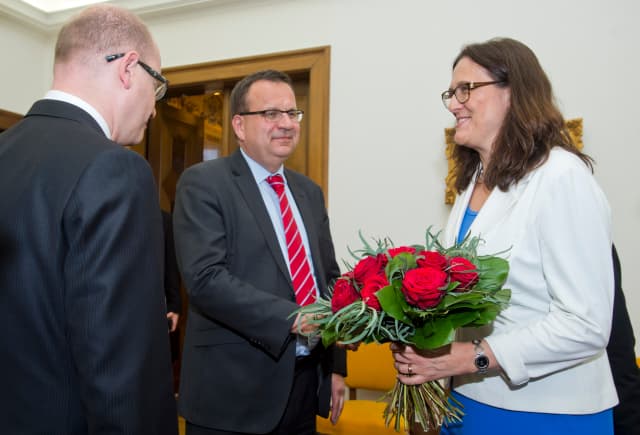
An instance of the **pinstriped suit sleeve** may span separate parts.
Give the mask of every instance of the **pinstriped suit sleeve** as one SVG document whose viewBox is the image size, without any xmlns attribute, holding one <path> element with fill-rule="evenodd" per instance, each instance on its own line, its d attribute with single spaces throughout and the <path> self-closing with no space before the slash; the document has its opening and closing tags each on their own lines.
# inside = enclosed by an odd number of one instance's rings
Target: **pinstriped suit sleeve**
<svg viewBox="0 0 640 435">
<path fill-rule="evenodd" d="M 169 351 L 162 280 L 163 258 L 161 218 L 149 165 L 135 153 L 118 148 L 102 152 L 88 165 L 68 199 L 63 218 L 64 239 L 68 246 L 68 252 L 63 264 L 66 322 L 66 332 L 76 375 L 91 434 L 121 433 L 132 434 L 177 434 L 176 413 L 172 390 Z"/>
</svg>

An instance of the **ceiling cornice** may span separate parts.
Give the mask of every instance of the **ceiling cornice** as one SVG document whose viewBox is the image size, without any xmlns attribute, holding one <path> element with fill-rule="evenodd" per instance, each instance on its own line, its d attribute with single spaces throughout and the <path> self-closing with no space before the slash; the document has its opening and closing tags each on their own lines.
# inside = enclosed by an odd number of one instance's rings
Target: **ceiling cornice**
<svg viewBox="0 0 640 435">
<path fill-rule="evenodd" d="M 20 23 L 28 25 L 42 32 L 48 33 L 57 31 L 66 20 L 83 7 L 53 12 L 45 12 L 19 0 L 3 0 L 0 4 L 0 14 Z M 168 15 L 180 11 L 186 11 L 207 6 L 215 6 L 248 0 L 112 0 L 107 2 L 130 10 L 143 19 L 146 17 Z"/>
</svg>

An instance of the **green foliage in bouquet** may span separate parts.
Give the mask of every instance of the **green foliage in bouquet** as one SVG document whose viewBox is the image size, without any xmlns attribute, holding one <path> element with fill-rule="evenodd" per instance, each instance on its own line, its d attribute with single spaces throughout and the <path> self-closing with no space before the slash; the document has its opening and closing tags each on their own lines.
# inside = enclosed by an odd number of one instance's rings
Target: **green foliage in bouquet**
<svg viewBox="0 0 640 435">
<path fill-rule="evenodd" d="M 507 261 L 495 255 L 478 255 L 477 251 L 482 239 L 475 237 L 468 237 L 460 243 L 447 248 L 438 241 L 439 233 L 433 234 L 430 227 L 426 232 L 425 244 L 395 247 L 389 238 L 374 240 L 375 244 L 369 244 L 360 233 L 363 249 L 350 252 L 357 261 L 354 266 L 347 265 L 349 270 L 335 281 L 329 298 L 321 298 L 313 304 L 302 307 L 295 313 L 313 314 L 325 347 L 338 342 L 345 344 L 376 342 L 399 342 L 421 349 L 435 349 L 448 345 L 454 340 L 456 329 L 463 327 L 476 327 L 488 324 L 507 306 L 511 295 L 510 290 L 502 288 L 508 276 L 509 266 Z M 385 412 L 386 424 L 395 419 L 395 429 L 400 431 L 400 420 L 407 422 L 418 420 L 426 431 L 430 427 L 441 425 L 445 418 L 455 421 L 460 419 L 461 411 L 449 402 L 449 395 L 436 381 L 417 386 L 398 384 L 390 394 L 391 401 Z"/>
<path fill-rule="evenodd" d="M 332 311 L 332 302 L 336 286 L 329 299 L 321 299 L 315 304 L 302 308 L 300 312 L 317 314 L 324 346 L 340 341 L 345 344 L 376 341 L 381 343 L 395 341 L 413 345 L 421 349 L 434 349 L 452 343 L 456 328 L 489 324 L 507 304 L 510 298 L 510 290 L 501 288 L 508 276 L 509 266 L 507 260 L 494 256 L 477 256 L 477 247 L 481 240 L 475 237 L 466 239 L 461 243 L 445 249 L 438 241 L 438 234 L 434 235 L 429 229 L 426 234 L 426 244 L 399 248 L 413 251 L 400 252 L 394 255 L 392 242 L 387 238 L 375 241 L 375 246 L 371 245 L 359 234 L 365 248 L 351 253 L 359 261 L 381 255 L 387 256 L 388 260 L 383 272 L 389 283 L 374 293 L 381 308 L 376 310 L 375 304 L 362 297 L 354 294 L 354 300 L 341 307 L 336 311 Z M 460 257 L 468 260 L 475 266 L 475 270 L 463 271 L 459 276 L 477 274 L 477 279 L 472 288 L 460 289 L 460 282 L 448 279 L 444 288 L 435 297 L 440 297 L 439 302 L 433 306 L 423 305 L 419 307 L 409 303 L 403 289 L 403 281 L 407 272 L 418 267 L 418 262 L 423 252 L 436 252 L 449 259 Z M 339 280 L 350 280 L 356 291 L 361 290 L 364 283 L 353 282 L 353 266 Z M 425 288 L 423 292 L 430 292 L 430 288 Z"/>
</svg>

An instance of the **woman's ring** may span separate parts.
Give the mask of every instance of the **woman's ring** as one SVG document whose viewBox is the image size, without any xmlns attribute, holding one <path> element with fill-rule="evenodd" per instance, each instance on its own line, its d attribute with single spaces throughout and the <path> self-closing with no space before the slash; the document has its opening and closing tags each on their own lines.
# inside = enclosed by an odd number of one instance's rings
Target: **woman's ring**
<svg viewBox="0 0 640 435">
<path fill-rule="evenodd" d="M 412 367 L 410 362 L 408 365 L 407 371 L 409 376 L 412 376 L 413 374 L 413 372 Z"/>
</svg>

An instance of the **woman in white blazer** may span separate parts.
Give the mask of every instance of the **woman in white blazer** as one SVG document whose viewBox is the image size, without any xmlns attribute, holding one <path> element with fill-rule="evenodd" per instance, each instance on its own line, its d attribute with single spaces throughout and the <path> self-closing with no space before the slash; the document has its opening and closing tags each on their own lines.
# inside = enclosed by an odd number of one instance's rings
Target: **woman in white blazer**
<svg viewBox="0 0 640 435">
<path fill-rule="evenodd" d="M 446 244 L 452 244 L 469 234 L 483 238 L 479 254 L 504 253 L 511 265 L 506 287 L 513 291 L 510 306 L 488 327 L 463 330 L 446 353 L 419 354 L 412 348 L 396 348 L 394 353 L 400 381 L 411 385 L 453 376 L 453 396 L 465 406 L 463 422 L 446 424 L 441 434 L 562 434 L 573 433 L 601 435 L 612 434 L 612 407 L 618 402 L 606 354 L 612 318 L 613 282 L 611 223 L 609 204 L 593 176 L 591 159 L 576 148 L 567 132 L 562 116 L 555 104 L 551 85 L 532 50 L 513 39 L 496 39 L 464 47 L 454 62 L 450 88 L 442 94 L 443 103 L 456 118 L 455 151 L 458 196 L 445 229 Z"/>
</svg>

